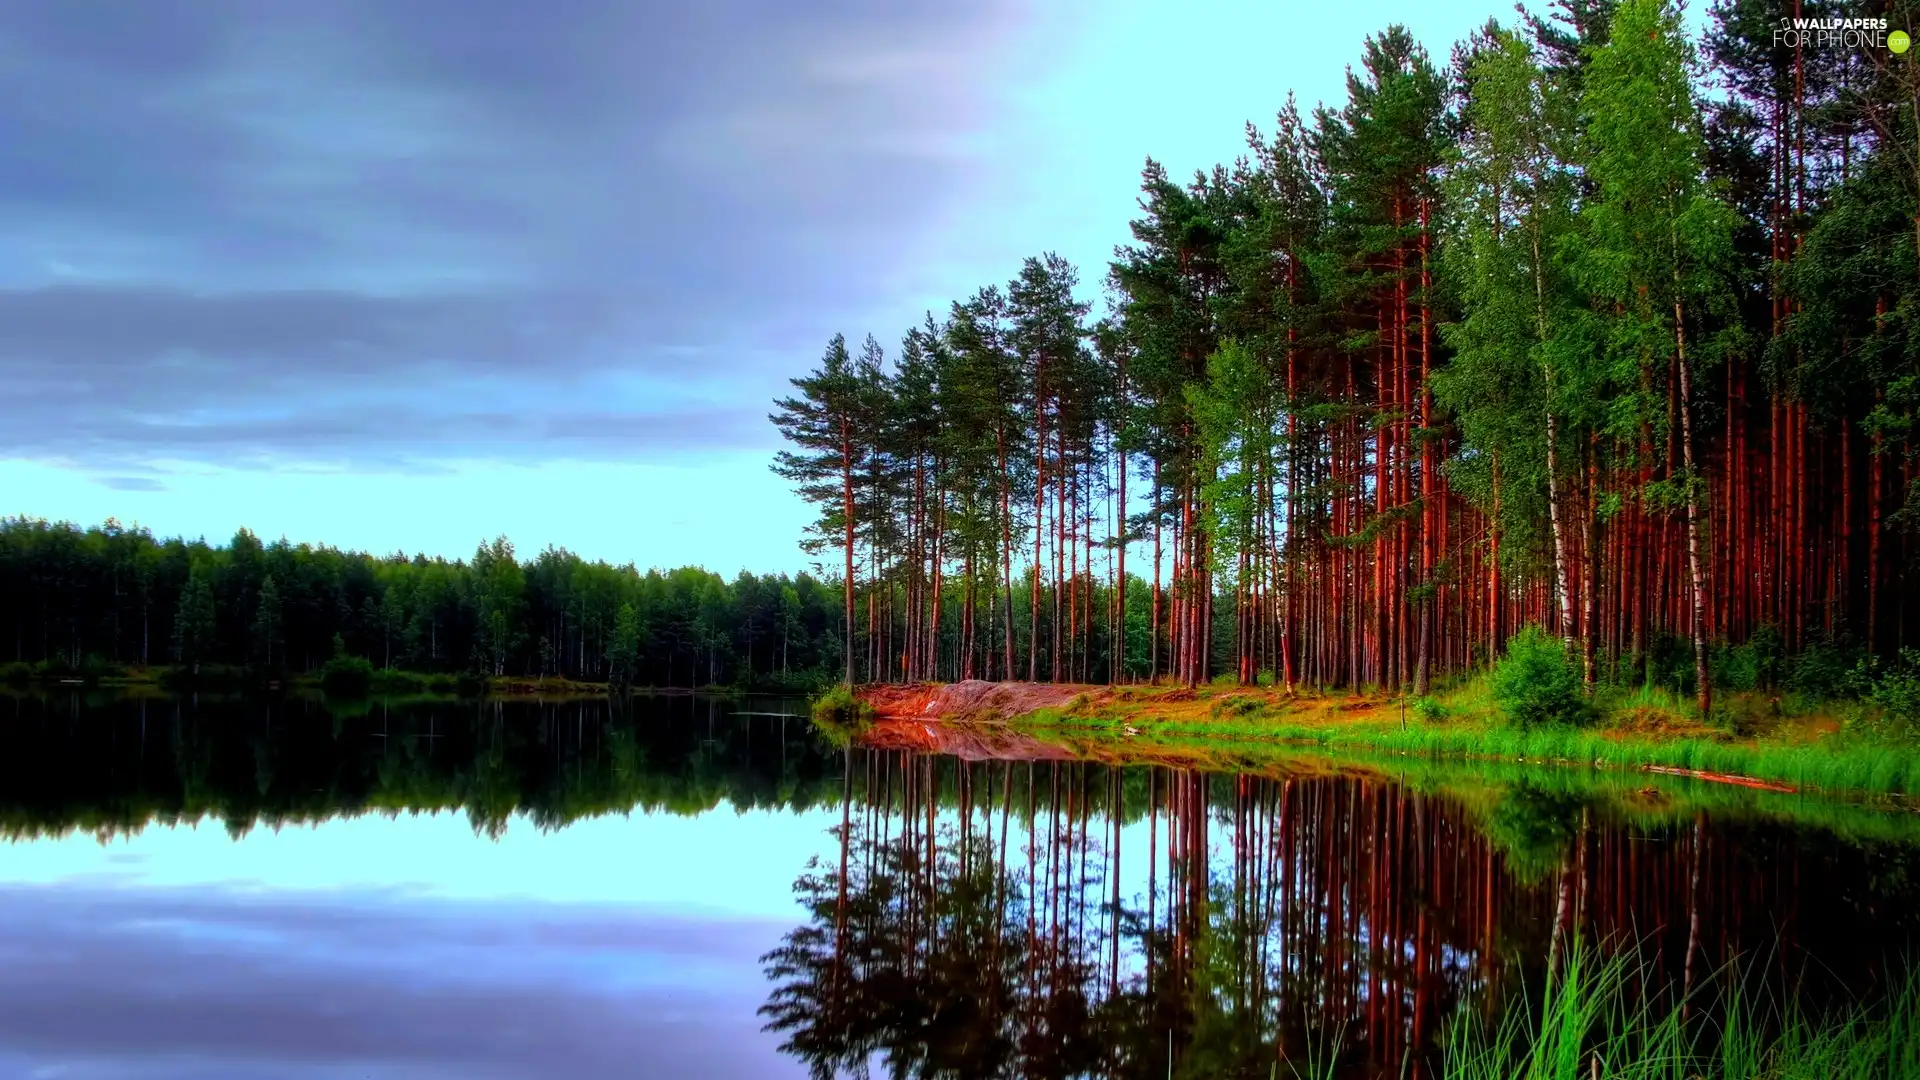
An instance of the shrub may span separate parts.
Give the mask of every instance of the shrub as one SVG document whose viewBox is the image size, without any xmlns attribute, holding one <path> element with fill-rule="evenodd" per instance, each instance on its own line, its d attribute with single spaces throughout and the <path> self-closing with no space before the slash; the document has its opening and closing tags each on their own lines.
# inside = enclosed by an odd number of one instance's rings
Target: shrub
<svg viewBox="0 0 1920 1080">
<path fill-rule="evenodd" d="M 1263 669 L 1256 674 L 1256 684 L 1261 687 L 1271 687 L 1275 685 L 1277 681 L 1275 673 L 1272 669 Z"/>
<path fill-rule="evenodd" d="M 374 669 L 370 661 L 360 657 L 338 653 L 323 665 L 320 682 L 323 690 L 330 696 L 357 698 L 364 698 L 370 691 L 373 683 Z"/>
<path fill-rule="evenodd" d="M 1749 691 L 1770 688 L 1778 685 L 1784 660 L 1783 641 L 1777 629 L 1770 624 L 1759 627 L 1744 643 L 1737 646 L 1717 648 L 1713 660 L 1714 678 L 1719 685 L 1727 689 Z"/>
<path fill-rule="evenodd" d="M 1215 717 L 1248 718 L 1265 712 L 1265 702 L 1255 697 L 1230 696 L 1217 699 L 1210 708 L 1211 715 Z"/>
<path fill-rule="evenodd" d="M 1814 699 L 1834 699 L 1855 688 L 1854 677 L 1863 659 L 1859 649 L 1841 637 L 1824 637 L 1815 641 L 1792 662 L 1786 680 L 1788 689 Z"/>
<path fill-rule="evenodd" d="M 830 689 L 812 702 L 811 713 L 813 721 L 832 740 L 843 745 L 873 722 L 875 715 L 871 705 L 857 697 L 850 686 L 841 684 Z"/>
<path fill-rule="evenodd" d="M 1645 660 L 1646 667 L 1644 681 L 1647 686 L 1666 688 L 1681 696 L 1690 697 L 1697 693 L 1695 659 L 1692 640 L 1684 636 L 1668 633 L 1653 634 Z"/>
<path fill-rule="evenodd" d="M 1448 719 L 1450 713 L 1446 706 L 1429 694 L 1417 699 L 1414 705 L 1415 714 L 1422 722 L 1432 724 L 1441 723 Z"/>
<path fill-rule="evenodd" d="M 1510 722 L 1524 729 L 1549 724 L 1584 723 L 1591 713 L 1582 693 L 1580 672 L 1568 657 L 1563 643 L 1535 626 L 1527 626 L 1507 642 L 1507 656 L 1496 667 L 1491 678 L 1491 694 Z"/>
<path fill-rule="evenodd" d="M 1902 741 L 1920 741 L 1920 649 L 1907 648 L 1901 651 L 1899 661 L 1889 666 L 1863 660 L 1856 668 L 1854 680 L 1864 698 L 1878 709 L 1878 716 L 1862 717 L 1860 724 L 1868 733 L 1886 739 Z"/>
</svg>

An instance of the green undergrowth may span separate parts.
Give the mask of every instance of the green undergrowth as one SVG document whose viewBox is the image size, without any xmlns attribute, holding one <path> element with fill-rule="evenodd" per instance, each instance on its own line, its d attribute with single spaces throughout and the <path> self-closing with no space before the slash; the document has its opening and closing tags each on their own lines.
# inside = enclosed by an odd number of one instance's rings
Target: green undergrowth
<svg viewBox="0 0 1920 1080">
<path fill-rule="evenodd" d="M 1599 818 L 1656 830 L 1685 825 L 1702 811 L 1722 820 L 1767 821 L 1822 829 L 1848 842 L 1920 843 L 1920 816 L 1900 802 L 1877 797 L 1821 798 L 1635 771 L 1585 767 L 1548 768 L 1512 760 L 1450 758 L 1389 752 L 1363 747 L 1334 748 L 1263 739 L 1223 739 L 1215 735 L 1180 734 L 1158 727 L 1122 741 L 1103 731 L 1074 736 L 1075 728 L 1051 728 L 1052 740 L 1077 753 L 1111 759 L 1117 743 L 1124 743 L 1125 757 L 1145 763 L 1180 758 L 1195 760 L 1209 770 L 1270 775 L 1365 774 L 1392 781 L 1411 791 L 1446 798 L 1464 806 L 1479 822 L 1496 824 L 1503 807 L 1525 792 L 1543 793 L 1559 806 L 1593 809 Z"/>
<path fill-rule="evenodd" d="M 876 714 L 871 705 L 857 696 L 849 685 L 843 684 L 832 687 L 811 702 L 811 714 L 814 725 L 835 744 L 845 746 L 872 725 Z"/>
<path fill-rule="evenodd" d="M 1039 710 L 1018 722 L 1038 726 L 1066 724 L 1111 732 L 1136 723 L 1158 734 L 1267 739 L 1339 750 L 1369 750 L 1434 758 L 1487 758 L 1520 762 L 1577 764 L 1619 769 L 1655 766 L 1734 775 L 1820 791 L 1903 795 L 1920 791 L 1920 754 L 1910 749 L 1839 738 L 1814 742 L 1732 742 L 1715 738 L 1642 736 L 1613 729 L 1549 725 L 1521 729 L 1458 718 L 1437 723 L 1418 718 L 1418 709 L 1409 706 L 1405 723 L 1368 721 L 1338 724 L 1260 717 L 1186 722 L 1070 716 L 1058 710 Z"/>
</svg>

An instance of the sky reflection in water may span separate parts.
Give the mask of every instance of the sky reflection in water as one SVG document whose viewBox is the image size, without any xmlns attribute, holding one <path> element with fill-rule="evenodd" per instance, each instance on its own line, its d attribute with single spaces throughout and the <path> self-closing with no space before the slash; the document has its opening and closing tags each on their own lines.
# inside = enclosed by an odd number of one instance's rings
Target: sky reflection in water
<svg viewBox="0 0 1920 1080">
<path fill-rule="evenodd" d="M 0 1077 L 757 1077 L 801 1074 L 755 1012 L 766 996 L 760 959 L 796 921 L 791 884 L 809 858 L 831 846 L 831 812 L 737 814 L 726 805 L 693 819 L 664 815 L 598 818 L 546 833 L 517 818 L 497 842 L 476 834 L 464 814 L 369 816 L 230 837 L 218 823 L 154 828 L 104 845 L 86 834 L 14 844 L 0 862 Z"/>
</svg>

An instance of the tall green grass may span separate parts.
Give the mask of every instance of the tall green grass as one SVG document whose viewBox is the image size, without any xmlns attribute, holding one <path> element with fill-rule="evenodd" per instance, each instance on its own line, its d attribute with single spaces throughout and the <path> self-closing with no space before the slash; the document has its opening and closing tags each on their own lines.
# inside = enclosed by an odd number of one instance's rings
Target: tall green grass
<svg viewBox="0 0 1920 1080">
<path fill-rule="evenodd" d="M 1525 998 L 1490 1026 L 1469 1009 L 1454 1015 L 1440 1075 L 1451 1080 L 1920 1080 L 1920 974 L 1909 974 L 1884 1000 L 1857 1002 L 1818 1016 L 1793 1003 L 1779 1008 L 1764 995 L 1750 992 L 1737 972 L 1722 973 L 1723 993 L 1712 1003 L 1697 989 L 1691 1001 L 1670 992 L 1639 993 L 1649 979 L 1630 954 L 1602 960 L 1592 948 L 1580 944 L 1568 949 L 1537 1002 Z"/>
<path fill-rule="evenodd" d="M 837 745 L 845 746 L 872 724 L 876 714 L 871 705 L 858 697 L 849 685 L 841 684 L 828 689 L 811 702 L 811 716 L 816 727 Z"/>
<path fill-rule="evenodd" d="M 1548 724 L 1523 729 L 1486 723 L 1422 721 L 1410 702 L 1405 723 L 1330 724 L 1289 722 L 1261 717 L 1142 723 L 1157 733 L 1278 740 L 1336 750 L 1366 750 L 1433 758 L 1481 758 L 1581 764 L 1607 768 L 1667 767 L 1744 776 L 1812 790 L 1874 794 L 1920 794 L 1920 750 L 1858 740 L 1833 740 L 1816 743 L 1738 743 L 1688 737 L 1659 739 L 1597 729 Z M 1117 727 L 1120 721 L 1065 716 L 1051 710 L 1023 717 L 1020 722 L 1038 725 L 1065 723 L 1101 729 Z"/>
</svg>

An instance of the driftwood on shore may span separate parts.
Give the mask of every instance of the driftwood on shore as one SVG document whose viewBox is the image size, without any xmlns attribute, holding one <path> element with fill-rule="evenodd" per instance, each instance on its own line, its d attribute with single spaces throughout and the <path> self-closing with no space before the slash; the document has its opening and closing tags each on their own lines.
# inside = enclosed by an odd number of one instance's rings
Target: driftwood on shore
<svg viewBox="0 0 1920 1080">
<path fill-rule="evenodd" d="M 1762 790 L 1785 793 L 1798 793 L 1798 788 L 1749 777 L 1676 767 L 1653 765 L 1643 765 L 1641 771 L 1660 774 L 1686 777 Z"/>
</svg>

